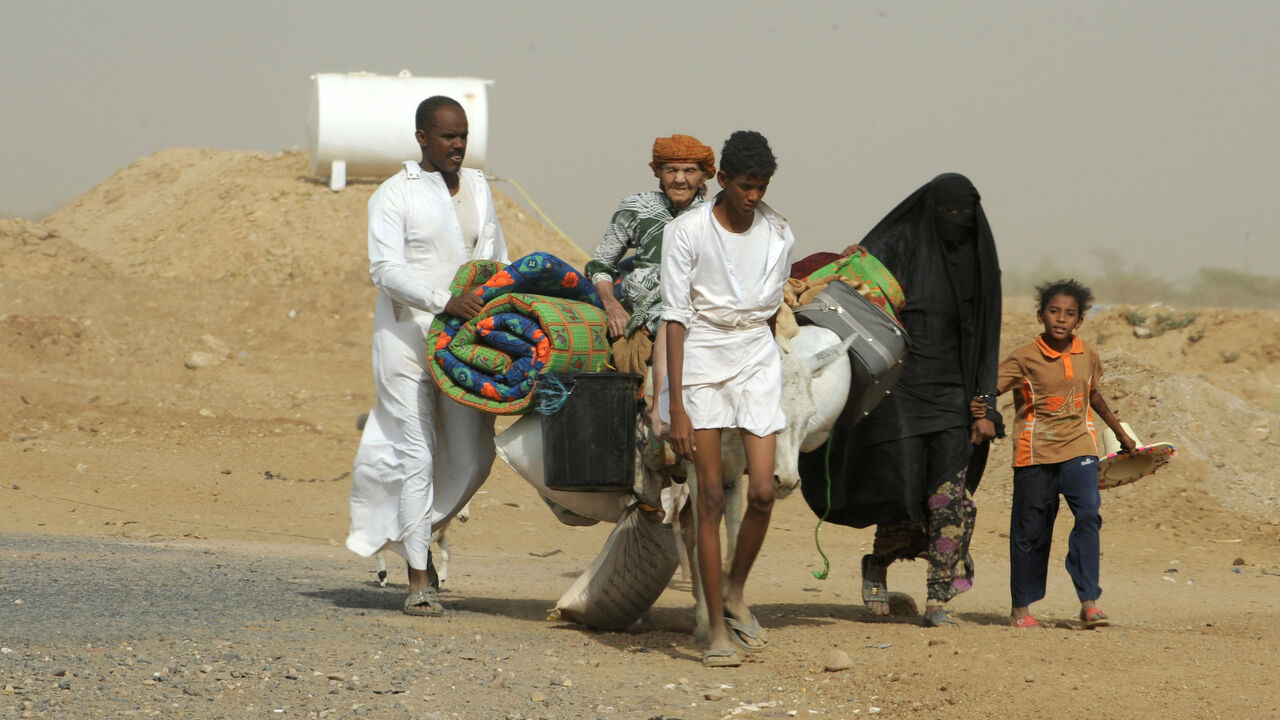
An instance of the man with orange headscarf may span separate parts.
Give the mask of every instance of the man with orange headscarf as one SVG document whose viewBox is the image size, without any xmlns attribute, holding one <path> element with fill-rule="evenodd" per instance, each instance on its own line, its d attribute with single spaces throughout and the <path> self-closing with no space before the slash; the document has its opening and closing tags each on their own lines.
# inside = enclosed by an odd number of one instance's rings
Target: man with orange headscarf
<svg viewBox="0 0 1280 720">
<path fill-rule="evenodd" d="M 585 270 L 597 289 L 607 314 L 609 335 L 615 339 L 615 365 L 620 369 L 643 372 L 643 365 L 653 358 L 655 395 L 663 379 L 665 341 L 659 329 L 661 322 L 660 268 L 663 230 L 674 218 L 701 204 L 705 200 L 707 180 L 715 176 L 715 155 L 712 149 L 691 136 L 675 134 L 655 139 L 649 166 L 659 181 L 659 188 L 627 196 L 621 201 Z M 630 251 L 635 255 L 623 261 Z"/>
</svg>

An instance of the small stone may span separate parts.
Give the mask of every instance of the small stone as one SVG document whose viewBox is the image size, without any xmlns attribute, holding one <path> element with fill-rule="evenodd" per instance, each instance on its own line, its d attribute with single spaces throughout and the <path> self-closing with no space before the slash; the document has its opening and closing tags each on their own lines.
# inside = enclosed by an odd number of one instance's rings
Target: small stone
<svg viewBox="0 0 1280 720">
<path fill-rule="evenodd" d="M 508 687 L 508 681 L 506 676 L 499 672 L 487 686 L 491 689 L 500 689 Z"/>
<path fill-rule="evenodd" d="M 1247 564 L 1245 560 L 1241 557 L 1238 557 L 1233 560 L 1232 565 L 1235 566 L 1242 566 Z"/>
<path fill-rule="evenodd" d="M 66 677 L 67 671 L 65 668 L 54 671 L 53 675 L 56 677 Z"/>
<path fill-rule="evenodd" d="M 530 694 L 530 701 L 540 703 L 547 701 L 547 696 L 543 693 L 539 691 L 536 691 Z"/>
<path fill-rule="evenodd" d="M 190 369 L 198 369 L 216 366 L 224 360 L 223 356 L 204 351 L 193 351 L 189 353 L 184 361 L 184 365 Z"/>
<path fill-rule="evenodd" d="M 1149 328 L 1138 326 L 1139 327 L 1134 327 L 1133 332 L 1134 337 L 1143 339 L 1152 337 L 1152 332 Z"/>
<path fill-rule="evenodd" d="M 1029 674 L 1024 677 L 1024 682 L 1029 683 L 1034 683 L 1035 679 L 1034 675 Z"/>
<path fill-rule="evenodd" d="M 950 641 L 944 638 L 930 638 L 927 644 L 931 647 L 945 645 L 949 644 Z"/>
<path fill-rule="evenodd" d="M 341 682 L 345 681 L 345 677 L 340 674 L 332 673 L 325 676 L 328 680 Z"/>
<path fill-rule="evenodd" d="M 59 689 L 64 690 L 71 690 L 71 684 L 69 680 L 63 680 L 58 683 Z"/>
<path fill-rule="evenodd" d="M 707 691 L 703 693 L 703 698 L 708 701 L 718 701 L 724 699 L 724 693 L 722 689 L 716 688 Z"/>
<path fill-rule="evenodd" d="M 835 672 L 851 668 L 853 666 L 853 662 L 846 652 L 838 649 L 833 649 L 828 653 L 824 665 L 825 672 Z"/>
</svg>

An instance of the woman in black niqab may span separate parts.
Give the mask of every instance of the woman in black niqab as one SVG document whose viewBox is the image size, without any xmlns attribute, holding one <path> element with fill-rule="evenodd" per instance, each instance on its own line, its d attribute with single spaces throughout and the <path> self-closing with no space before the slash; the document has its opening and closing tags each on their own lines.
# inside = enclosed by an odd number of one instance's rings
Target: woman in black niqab
<svg viewBox="0 0 1280 720">
<path fill-rule="evenodd" d="M 877 526 L 874 549 L 862 561 L 864 602 L 875 614 L 888 614 L 886 569 L 894 560 L 926 557 L 930 560 L 925 625 L 954 624 L 944 605 L 972 585 L 973 565 L 968 550 L 976 511 L 971 498 L 985 465 L 989 439 L 996 434 L 999 415 L 992 408 L 987 419 L 973 420 L 968 409 L 969 400 L 995 391 L 1001 308 L 1000 272 L 993 238 L 976 189 L 962 174 L 940 175 L 910 195 L 873 228 L 859 244 L 892 272 L 901 285 L 907 302 L 900 318 L 910 338 L 910 348 L 897 386 L 877 407 L 852 430 L 838 424 L 832 431 L 829 459 L 825 448 L 801 456 L 802 491 L 810 507 L 829 522 L 856 527 Z"/>
</svg>

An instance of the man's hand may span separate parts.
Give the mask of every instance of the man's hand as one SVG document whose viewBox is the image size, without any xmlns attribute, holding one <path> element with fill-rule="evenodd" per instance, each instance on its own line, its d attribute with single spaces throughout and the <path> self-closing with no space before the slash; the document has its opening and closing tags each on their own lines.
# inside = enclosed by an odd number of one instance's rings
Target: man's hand
<svg viewBox="0 0 1280 720">
<path fill-rule="evenodd" d="M 841 256 L 846 258 L 856 254 L 860 256 L 867 253 L 866 249 L 859 244 L 855 243 L 848 246 L 841 252 Z"/>
<path fill-rule="evenodd" d="M 444 313 L 466 320 L 473 318 L 483 309 L 484 303 L 478 295 L 468 292 L 460 295 L 452 297 L 447 303 L 444 309 Z"/>
<path fill-rule="evenodd" d="M 695 451 L 694 438 L 694 430 L 690 419 L 683 409 L 671 408 L 670 413 L 671 417 L 670 428 L 668 437 L 677 453 L 688 460 L 693 460 Z"/>
<path fill-rule="evenodd" d="M 990 419 L 983 418 L 974 421 L 971 427 L 971 444 L 977 445 L 995 438 L 996 434 L 994 423 Z"/>
<path fill-rule="evenodd" d="M 630 315 L 621 305 L 616 299 L 609 298 L 608 300 L 603 300 L 604 308 L 606 313 L 608 333 L 611 338 L 621 338 L 630 319 Z"/>
</svg>

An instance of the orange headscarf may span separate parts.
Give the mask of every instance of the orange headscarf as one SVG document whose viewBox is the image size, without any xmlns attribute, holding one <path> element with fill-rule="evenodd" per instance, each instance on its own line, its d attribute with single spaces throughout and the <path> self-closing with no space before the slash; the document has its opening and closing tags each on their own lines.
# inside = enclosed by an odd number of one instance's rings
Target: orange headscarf
<svg viewBox="0 0 1280 720">
<path fill-rule="evenodd" d="M 707 179 L 714 177 L 716 172 L 714 151 L 690 135 L 675 134 L 670 137 L 655 138 L 650 166 L 656 177 L 661 177 L 660 167 L 666 163 L 695 163 L 699 165 Z"/>
</svg>

